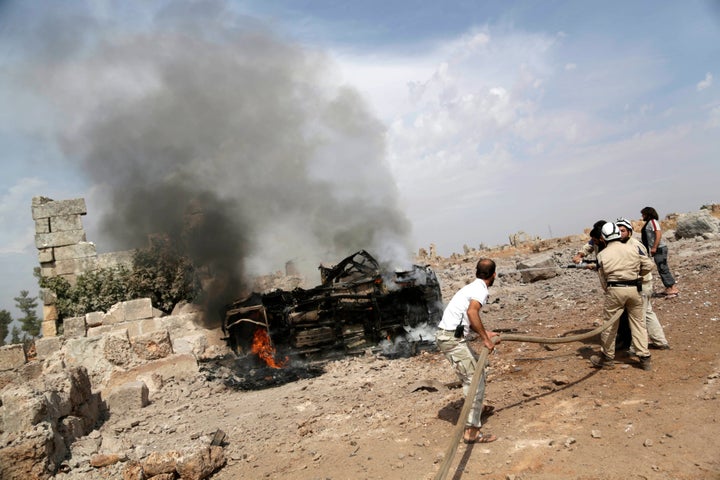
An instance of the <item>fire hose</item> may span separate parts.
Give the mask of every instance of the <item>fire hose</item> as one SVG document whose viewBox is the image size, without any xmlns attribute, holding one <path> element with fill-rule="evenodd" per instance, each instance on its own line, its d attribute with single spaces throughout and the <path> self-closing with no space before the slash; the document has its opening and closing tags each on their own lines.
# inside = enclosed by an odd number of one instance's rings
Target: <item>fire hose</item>
<svg viewBox="0 0 720 480">
<path fill-rule="evenodd" d="M 459 442 L 465 428 L 465 421 L 473 404 L 474 398 L 487 362 L 489 351 L 487 347 L 483 346 L 478 357 L 474 374 L 454 431 L 452 435 L 450 444 L 445 454 L 443 462 L 435 478 L 437 480 L 445 479 L 455 455 Z M 585 340 L 599 334 L 617 322 L 624 310 L 620 310 L 606 322 L 593 330 L 585 333 L 564 337 L 539 337 L 517 334 L 501 334 L 491 339 L 494 343 L 509 341 L 551 344 L 568 343 Z"/>
</svg>

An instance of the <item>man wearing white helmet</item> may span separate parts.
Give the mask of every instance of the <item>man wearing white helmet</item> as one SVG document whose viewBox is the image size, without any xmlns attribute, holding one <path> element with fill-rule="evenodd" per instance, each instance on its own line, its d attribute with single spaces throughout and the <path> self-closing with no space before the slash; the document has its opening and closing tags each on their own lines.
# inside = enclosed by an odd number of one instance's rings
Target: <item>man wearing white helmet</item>
<svg viewBox="0 0 720 480">
<path fill-rule="evenodd" d="M 652 260 L 630 244 L 621 242 L 621 234 L 615 223 L 607 222 L 601 229 L 602 240 L 607 246 L 598 255 L 598 270 L 602 286 L 605 292 L 604 321 L 608 320 L 621 310 L 627 310 L 632 334 L 632 344 L 639 359 L 641 368 L 651 370 L 650 355 L 648 348 L 648 338 L 645 322 L 642 298 L 639 291 L 640 277 L 650 272 L 654 266 Z M 591 363 L 597 368 L 612 368 L 614 364 L 616 335 L 618 327 L 618 322 L 601 333 L 601 354 L 590 356 Z"/>
<path fill-rule="evenodd" d="M 649 347 L 657 349 L 666 350 L 670 348 L 662 327 L 657 316 L 652 307 L 653 281 L 652 273 L 649 273 L 642 277 L 642 289 L 641 293 L 643 301 L 644 307 L 646 326 L 649 339 Z M 621 234 L 621 241 L 629 243 L 639 249 L 642 254 L 649 256 L 647 250 L 643 244 L 633 236 L 633 228 L 631 222 L 624 218 L 620 218 L 615 222 Z"/>
</svg>

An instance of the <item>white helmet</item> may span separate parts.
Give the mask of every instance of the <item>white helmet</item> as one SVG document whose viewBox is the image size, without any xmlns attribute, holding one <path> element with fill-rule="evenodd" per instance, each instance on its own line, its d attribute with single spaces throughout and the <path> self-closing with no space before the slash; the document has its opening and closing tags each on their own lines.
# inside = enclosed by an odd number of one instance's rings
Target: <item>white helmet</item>
<svg viewBox="0 0 720 480">
<path fill-rule="evenodd" d="M 621 235 L 615 223 L 610 222 L 606 222 L 603 226 L 601 230 L 602 237 L 606 242 L 610 242 L 616 240 L 621 240 Z"/>
<path fill-rule="evenodd" d="M 628 220 L 624 218 L 618 218 L 615 222 L 615 223 L 618 227 L 623 226 L 632 232 L 633 230 L 632 223 Z"/>
</svg>

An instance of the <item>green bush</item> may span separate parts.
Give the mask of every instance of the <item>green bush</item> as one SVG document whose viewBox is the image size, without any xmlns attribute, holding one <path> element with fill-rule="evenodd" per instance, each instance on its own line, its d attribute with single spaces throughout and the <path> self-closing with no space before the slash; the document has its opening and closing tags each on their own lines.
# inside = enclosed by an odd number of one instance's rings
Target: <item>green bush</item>
<svg viewBox="0 0 720 480">
<path fill-rule="evenodd" d="M 100 311 L 107 312 L 115 303 L 140 298 L 150 298 L 154 307 L 169 314 L 178 302 L 185 301 L 191 302 L 196 299 L 201 290 L 200 283 L 196 270 L 188 258 L 175 249 L 169 240 L 155 237 L 147 248 L 138 250 L 133 259 L 133 270 L 123 267 L 104 268 L 80 275 L 73 287 L 64 277 L 40 277 L 40 287 L 52 290 L 56 294 L 59 319 L 84 315 L 90 312 Z"/>
<path fill-rule="evenodd" d="M 154 237 L 147 248 L 137 251 L 133 260 L 133 269 L 129 283 L 129 288 L 135 298 L 151 298 L 153 306 L 169 314 L 178 302 L 184 301 L 191 302 L 197 298 L 201 291 L 201 287 L 198 274 L 191 261 L 178 250 L 170 240 L 164 237 Z"/>
<path fill-rule="evenodd" d="M 60 319 L 84 315 L 89 312 L 100 311 L 106 311 L 116 303 L 134 298 L 129 288 L 131 273 L 126 267 L 103 268 L 79 276 L 75 286 L 71 286 L 69 282 L 63 277 L 40 278 L 40 286 L 54 291 L 57 297 L 56 305 Z"/>
</svg>

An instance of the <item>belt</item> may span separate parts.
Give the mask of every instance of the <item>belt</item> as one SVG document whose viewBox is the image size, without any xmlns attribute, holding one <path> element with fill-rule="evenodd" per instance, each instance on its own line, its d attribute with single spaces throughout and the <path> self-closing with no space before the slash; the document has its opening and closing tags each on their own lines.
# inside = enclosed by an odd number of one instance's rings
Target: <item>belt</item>
<svg viewBox="0 0 720 480">
<path fill-rule="evenodd" d="M 632 282 L 628 282 L 627 281 L 623 282 L 607 282 L 607 286 L 610 287 L 637 287 L 637 284 L 638 285 L 636 281 Z"/>
</svg>

